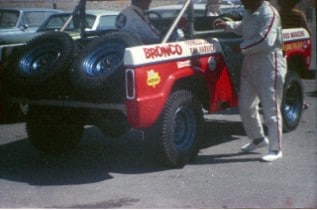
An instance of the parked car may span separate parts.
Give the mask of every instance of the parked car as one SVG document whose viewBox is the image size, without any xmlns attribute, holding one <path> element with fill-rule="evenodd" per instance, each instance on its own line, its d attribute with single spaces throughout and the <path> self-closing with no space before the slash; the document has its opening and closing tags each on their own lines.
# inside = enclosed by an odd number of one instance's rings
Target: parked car
<svg viewBox="0 0 317 210">
<path fill-rule="evenodd" d="M 50 15 L 37 29 L 37 30 L 32 33 L 24 34 L 17 34 L 14 36 L 0 36 L 0 63 L 1 61 L 1 45 L 13 45 L 15 46 L 24 44 L 31 39 L 43 33 L 50 31 L 57 31 L 61 29 L 68 19 L 72 13 L 70 12 L 61 12 L 61 13 Z M 86 22 L 85 31 L 93 31 L 113 29 L 115 28 L 115 20 L 118 13 L 117 11 L 99 10 L 87 10 L 86 15 L 85 24 Z M 76 22 L 76 17 L 71 20 L 67 26 L 64 31 L 73 35 L 74 36 L 79 36 L 80 26 Z"/>
<path fill-rule="evenodd" d="M 70 12 L 62 12 L 64 13 L 53 14 L 49 17 L 40 25 L 36 31 L 32 33 L 18 34 L 11 36 L 0 36 L 0 84 L 1 82 L 1 72 L 6 59 L 11 53 L 14 49 L 23 45 L 36 37 L 51 31 L 59 31 L 69 18 L 72 13 Z M 115 20 L 118 13 L 117 11 L 97 10 L 87 10 L 84 23 L 86 23 L 85 30 L 87 32 L 95 32 L 99 31 L 115 29 Z M 0 90 L 0 122 L 2 117 L 6 119 L 3 121 L 10 121 L 23 118 L 27 111 L 27 106 L 24 102 L 22 106 L 22 104 L 13 104 L 5 100 L 1 95 L 1 87 Z M 78 23 L 76 15 L 68 24 L 64 31 L 69 34 L 75 39 L 80 38 L 80 26 Z"/>
<path fill-rule="evenodd" d="M 116 17 L 119 13 L 117 11 L 97 10 L 88 10 L 84 13 L 86 13 L 86 17 L 85 21 L 86 23 L 85 30 L 88 31 L 94 31 L 103 30 L 114 29 L 115 27 L 115 23 Z M 58 31 L 65 24 L 69 17 L 71 13 L 64 13 L 60 14 L 57 14 L 50 17 L 39 27 L 38 32 L 51 31 L 56 30 L 54 31 Z M 73 19 L 67 26 L 65 29 L 66 32 L 72 32 L 77 31 L 77 33 L 80 29 L 77 23 L 77 25 L 76 26 L 76 21 Z"/>
<path fill-rule="evenodd" d="M 10 8 L 6 9 L 0 9 L 0 36 L 7 36 L 27 33 L 31 33 L 35 32 L 38 28 L 50 15 L 61 12 L 61 10 L 42 8 Z"/>
<path fill-rule="evenodd" d="M 155 12 L 159 14 L 161 17 L 166 18 L 172 18 L 177 16 L 183 5 L 181 4 L 176 4 L 178 5 L 173 5 L 154 7 L 149 9 L 149 11 Z M 235 12 L 241 16 L 242 17 L 243 12 L 243 8 L 242 6 L 232 5 L 223 5 L 223 3 L 220 7 L 221 12 L 224 13 L 230 13 Z M 194 4 L 194 17 L 201 17 L 205 16 L 206 12 L 206 8 L 205 4 Z"/>
</svg>

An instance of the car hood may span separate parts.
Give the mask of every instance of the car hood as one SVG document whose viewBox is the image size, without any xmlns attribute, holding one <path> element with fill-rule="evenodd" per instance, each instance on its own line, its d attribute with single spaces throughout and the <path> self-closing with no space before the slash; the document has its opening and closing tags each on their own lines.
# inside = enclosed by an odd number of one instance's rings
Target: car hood
<svg viewBox="0 0 317 210">
<path fill-rule="evenodd" d="M 34 33 L 22 34 L 18 34 L 10 36 L 6 35 L 0 35 L 0 45 L 6 45 L 13 44 L 24 43 L 41 34 L 43 33 L 39 32 L 36 32 Z"/>
<path fill-rule="evenodd" d="M 25 43 L 34 38 L 42 34 L 48 33 L 46 32 L 33 32 L 35 33 L 23 34 L 19 34 L 12 36 L 3 35 L 3 37 L 0 33 L 0 45 L 7 45 L 14 44 Z M 80 38 L 80 33 L 76 32 L 67 32 L 73 39 L 77 39 Z"/>
</svg>

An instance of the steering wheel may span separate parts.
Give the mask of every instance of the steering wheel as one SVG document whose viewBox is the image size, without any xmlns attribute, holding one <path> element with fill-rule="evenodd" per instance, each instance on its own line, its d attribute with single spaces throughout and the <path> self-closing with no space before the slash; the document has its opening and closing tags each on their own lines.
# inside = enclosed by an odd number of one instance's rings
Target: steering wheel
<svg viewBox="0 0 317 210">
<path fill-rule="evenodd" d="M 161 35 L 163 36 L 167 33 L 168 27 L 169 24 L 166 24 L 166 21 L 163 21 L 163 18 L 161 14 L 155 11 L 147 11 L 146 10 L 145 15 L 155 27 L 156 29 L 160 31 Z M 178 28 L 176 28 L 176 29 L 172 34 L 169 40 L 172 41 L 178 40 L 178 39 L 182 37 L 180 37 L 178 32 Z M 186 21 L 182 20 L 185 23 L 183 23 L 179 25 L 185 24 Z"/>
<path fill-rule="evenodd" d="M 159 13 L 155 11 L 151 11 L 149 10 L 144 13 L 144 14 L 149 20 L 156 19 L 160 19 L 161 20 L 162 19 L 162 15 Z"/>
<path fill-rule="evenodd" d="M 167 30 L 166 25 L 164 25 L 164 21 L 161 20 L 163 19 L 161 14 L 155 11 L 146 11 L 144 14 L 149 21 L 150 21 L 152 25 L 154 25 L 157 30 L 160 31 L 161 34 L 165 34 Z"/>
</svg>

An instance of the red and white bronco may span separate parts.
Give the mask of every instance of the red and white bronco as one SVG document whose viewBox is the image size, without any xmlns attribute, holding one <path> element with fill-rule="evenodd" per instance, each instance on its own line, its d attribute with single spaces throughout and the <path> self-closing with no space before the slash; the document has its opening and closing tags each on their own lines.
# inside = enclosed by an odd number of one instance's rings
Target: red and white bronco
<svg viewBox="0 0 317 210">
<path fill-rule="evenodd" d="M 232 33 L 211 29 L 212 17 L 194 17 L 188 12 L 187 24 L 184 24 L 183 16 L 186 10 L 192 8 L 192 0 L 186 0 L 178 17 L 172 20 L 157 17 L 153 22 L 158 28 L 162 25 L 171 27 L 162 29 L 167 33 L 161 43 L 145 45 L 136 37 L 121 31 L 112 31 L 99 36 L 84 36 L 78 40 L 72 40 L 68 35 L 61 32 L 48 33 L 31 41 L 24 47 L 12 54 L 4 73 L 3 87 L 9 97 L 16 102 L 29 104 L 26 126 L 30 142 L 41 151 L 55 153 L 68 151 L 76 146 L 80 141 L 85 125 L 95 125 L 108 134 L 117 136 L 126 132 L 131 128 L 143 130 L 145 144 L 154 156 L 173 167 L 184 165 L 198 154 L 203 136 L 204 115 L 214 113 L 237 106 L 240 70 L 243 55 L 237 50 L 242 38 Z M 304 28 L 283 29 L 285 55 L 288 62 L 288 71 L 285 83 L 283 102 L 281 107 L 285 131 L 294 130 L 299 124 L 303 106 L 303 88 L 300 74 L 307 72 L 311 57 L 311 42 L 309 34 Z M 171 40 L 171 35 L 180 27 L 178 21 L 182 21 L 184 36 Z"/>
</svg>

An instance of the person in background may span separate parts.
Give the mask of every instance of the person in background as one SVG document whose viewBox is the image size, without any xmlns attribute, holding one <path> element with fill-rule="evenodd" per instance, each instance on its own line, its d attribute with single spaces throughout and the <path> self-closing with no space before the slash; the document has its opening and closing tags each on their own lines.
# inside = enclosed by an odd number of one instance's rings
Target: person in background
<svg viewBox="0 0 317 210">
<path fill-rule="evenodd" d="M 206 16 L 219 16 L 221 14 L 221 10 L 220 8 L 221 4 L 221 0 L 208 0 L 206 4 Z"/>
<path fill-rule="evenodd" d="M 161 38 L 160 32 L 153 26 L 145 15 L 145 11 L 148 10 L 151 3 L 151 0 L 131 0 L 131 5 L 119 13 L 116 20 L 116 27 L 121 30 L 127 31 L 135 34 L 138 35 L 145 44 L 152 43 L 156 43 L 160 42 Z"/>
<path fill-rule="evenodd" d="M 280 10 L 279 11 L 282 23 L 282 28 L 298 28 L 300 27 L 305 28 L 311 34 L 310 29 L 307 22 L 306 15 L 301 11 L 297 9 L 296 10 L 296 5 L 301 1 L 299 0 L 278 0 L 278 4 L 280 8 Z"/>
<path fill-rule="evenodd" d="M 226 22 L 220 18 L 213 22 L 215 28 L 221 28 L 242 35 L 243 40 L 239 47 L 244 56 L 241 72 L 241 78 L 239 96 L 239 109 L 243 125 L 247 135 L 251 142 L 241 147 L 242 152 L 250 152 L 258 148 L 269 144 L 269 150 L 268 154 L 262 157 L 262 161 L 273 161 L 282 158 L 282 120 L 280 108 L 283 94 L 283 88 L 287 66 L 285 57 L 283 55 L 282 49 L 283 45 L 281 24 L 280 17 L 277 11 L 268 1 L 260 0 L 241 0 L 244 7 L 245 11 L 242 21 L 230 21 Z M 266 138 L 259 112 L 259 102 L 262 105 L 264 118 L 264 122 L 268 130 L 268 135 Z"/>
</svg>

